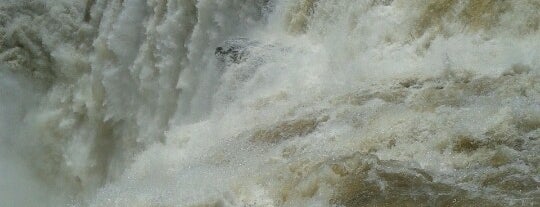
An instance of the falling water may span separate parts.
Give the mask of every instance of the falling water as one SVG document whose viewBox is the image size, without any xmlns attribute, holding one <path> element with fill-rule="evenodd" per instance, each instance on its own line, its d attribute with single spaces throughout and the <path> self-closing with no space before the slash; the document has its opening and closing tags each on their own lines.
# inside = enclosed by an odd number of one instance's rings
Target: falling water
<svg viewBox="0 0 540 207">
<path fill-rule="evenodd" d="M 540 0 L 507 1 L 501 0 L 53 0 L 3 0 L 0 4 L 0 116 L 0 206 L 382 206 L 539 206 L 540 201 Z"/>
</svg>

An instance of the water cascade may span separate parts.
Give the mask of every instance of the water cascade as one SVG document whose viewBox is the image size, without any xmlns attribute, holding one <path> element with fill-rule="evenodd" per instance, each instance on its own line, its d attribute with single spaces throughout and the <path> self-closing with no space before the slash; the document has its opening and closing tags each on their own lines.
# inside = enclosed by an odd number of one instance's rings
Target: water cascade
<svg viewBox="0 0 540 207">
<path fill-rule="evenodd" d="M 540 0 L 466 0 L 75 0 L 3 0 L 0 4 L 0 185 L 0 206 L 267 206 L 539 206 L 540 200 Z"/>
</svg>

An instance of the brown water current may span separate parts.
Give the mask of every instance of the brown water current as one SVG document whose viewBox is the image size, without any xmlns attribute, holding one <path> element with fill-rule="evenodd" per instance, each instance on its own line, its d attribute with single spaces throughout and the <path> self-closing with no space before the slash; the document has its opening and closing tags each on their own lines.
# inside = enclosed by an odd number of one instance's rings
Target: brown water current
<svg viewBox="0 0 540 207">
<path fill-rule="evenodd" d="M 5 0 L 0 3 L 0 178 L 0 206 L 312 206 L 317 207 L 398 206 L 540 206 L 540 0 L 134 0 Z"/>
</svg>

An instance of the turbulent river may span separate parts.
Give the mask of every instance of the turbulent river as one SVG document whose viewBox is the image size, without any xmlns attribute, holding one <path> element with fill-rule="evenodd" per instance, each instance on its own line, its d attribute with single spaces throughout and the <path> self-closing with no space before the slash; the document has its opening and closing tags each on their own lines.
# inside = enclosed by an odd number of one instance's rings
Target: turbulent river
<svg viewBox="0 0 540 207">
<path fill-rule="evenodd" d="M 0 9 L 0 206 L 148 207 L 183 206 L 191 207 L 342 206 L 540 206 L 540 0 L 91 0 L 1 0 Z"/>
</svg>

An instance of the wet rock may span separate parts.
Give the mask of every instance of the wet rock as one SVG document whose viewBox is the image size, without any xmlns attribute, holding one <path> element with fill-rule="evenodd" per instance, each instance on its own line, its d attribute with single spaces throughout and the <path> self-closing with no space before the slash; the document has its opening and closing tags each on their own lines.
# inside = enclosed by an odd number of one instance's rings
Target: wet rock
<svg viewBox="0 0 540 207">
<path fill-rule="evenodd" d="M 249 53 L 250 48 L 258 46 L 259 44 L 258 42 L 250 40 L 246 38 L 235 38 L 237 39 L 226 40 L 222 45 L 217 47 L 215 51 L 216 56 L 221 62 L 232 63 L 239 63 L 245 60 Z"/>
</svg>

